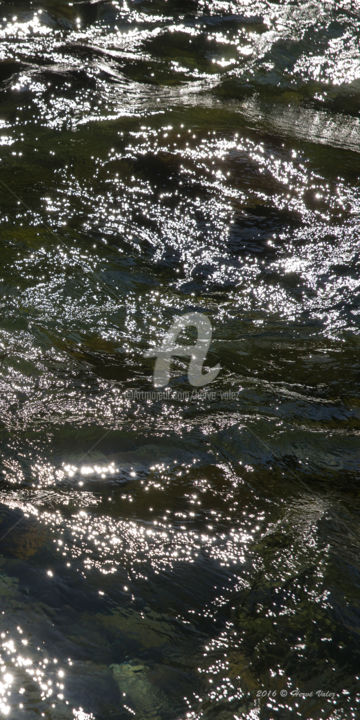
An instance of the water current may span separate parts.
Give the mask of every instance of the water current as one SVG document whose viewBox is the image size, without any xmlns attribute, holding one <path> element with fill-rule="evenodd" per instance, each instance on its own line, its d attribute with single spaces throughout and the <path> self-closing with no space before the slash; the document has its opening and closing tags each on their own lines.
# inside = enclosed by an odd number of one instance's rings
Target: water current
<svg viewBox="0 0 360 720">
<path fill-rule="evenodd" d="M 0 2 L 0 432 L 0 715 L 18 720 L 321 720 L 358 720 L 360 703 L 360 394 L 359 390 L 360 238 L 360 0 L 144 0 L 112 1 L 13 0 Z M 187 357 L 173 357 L 168 391 L 154 388 L 154 352 L 179 315 L 205 316 L 213 331 L 203 371 L 220 365 L 216 379 L 200 388 L 190 385 Z M 196 331 L 190 326 L 178 340 L 186 346 L 196 343 Z"/>
</svg>

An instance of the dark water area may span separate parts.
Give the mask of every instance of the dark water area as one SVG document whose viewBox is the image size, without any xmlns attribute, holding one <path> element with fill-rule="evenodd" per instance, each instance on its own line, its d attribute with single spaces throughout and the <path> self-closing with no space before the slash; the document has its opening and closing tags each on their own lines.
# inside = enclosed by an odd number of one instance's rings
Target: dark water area
<svg viewBox="0 0 360 720">
<path fill-rule="evenodd" d="M 360 706 L 360 394 L 359 390 L 360 238 L 360 1 L 283 0 L 81 1 L 42 0 L 0 3 L 0 371 L 1 445 L 0 468 L 0 717 L 28 720 L 294 720 L 357 720 Z M 192 393 L 186 357 L 173 358 L 169 395 L 154 392 L 152 349 L 157 348 L 175 319 L 192 312 L 210 321 L 213 336 L 203 371 L 221 366 L 214 382 Z"/>
</svg>

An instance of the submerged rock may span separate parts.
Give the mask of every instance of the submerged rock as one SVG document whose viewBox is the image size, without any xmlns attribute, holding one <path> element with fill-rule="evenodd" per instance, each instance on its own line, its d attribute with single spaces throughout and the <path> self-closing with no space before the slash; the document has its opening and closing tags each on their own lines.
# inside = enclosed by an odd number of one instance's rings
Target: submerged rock
<svg viewBox="0 0 360 720">
<path fill-rule="evenodd" d="M 114 664 L 110 666 L 115 681 L 124 700 L 124 705 L 131 708 L 141 720 L 162 720 L 165 716 L 165 711 L 168 710 L 167 705 L 167 699 L 165 695 L 156 685 L 152 680 L 150 668 L 143 664 L 135 662 L 127 662 L 120 664 Z"/>
<path fill-rule="evenodd" d="M 30 558 L 47 544 L 49 537 L 47 529 L 34 519 L 23 516 L 18 510 L 2 518 L 2 522 L 0 522 L 0 553 L 6 556 L 10 556 L 24 560 Z"/>
</svg>

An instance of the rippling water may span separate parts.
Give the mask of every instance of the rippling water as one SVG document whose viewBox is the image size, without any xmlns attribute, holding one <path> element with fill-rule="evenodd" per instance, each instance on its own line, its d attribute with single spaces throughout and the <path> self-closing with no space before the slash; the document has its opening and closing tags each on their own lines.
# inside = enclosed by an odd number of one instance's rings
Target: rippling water
<svg viewBox="0 0 360 720">
<path fill-rule="evenodd" d="M 1 371 L 0 597 L 1 601 L 0 714 L 17 719 L 92 720 L 266 720 L 294 718 L 358 719 L 360 662 L 359 328 L 360 202 L 360 0 L 226 0 L 78 1 L 2 2 L 0 15 Z M 160 342 L 176 315 L 201 312 L 212 322 L 213 339 L 206 363 L 222 367 L 210 390 L 190 395 L 186 359 L 174 360 L 170 397 L 151 395 L 153 362 L 145 353 Z"/>
</svg>

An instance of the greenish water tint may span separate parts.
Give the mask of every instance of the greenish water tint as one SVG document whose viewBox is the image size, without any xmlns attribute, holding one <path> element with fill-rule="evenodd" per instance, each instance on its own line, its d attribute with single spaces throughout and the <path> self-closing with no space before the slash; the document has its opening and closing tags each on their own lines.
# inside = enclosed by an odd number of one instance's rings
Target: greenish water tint
<svg viewBox="0 0 360 720">
<path fill-rule="evenodd" d="M 12 1 L 1 3 L 0 85 L 1 293 L 0 342 L 1 431 L 0 544 L 0 715 L 22 720 L 127 720 L 284 720 L 296 718 L 347 720 L 359 717 L 360 689 L 359 297 L 360 5 L 358 1 L 187 0 L 110 2 Z M 189 390 L 186 359 L 174 360 L 171 397 L 151 398 L 153 361 L 144 355 L 167 333 L 175 315 L 205 313 L 214 328 L 207 368 L 221 364 L 221 373 L 206 391 L 186 401 L 180 395 Z"/>
</svg>

